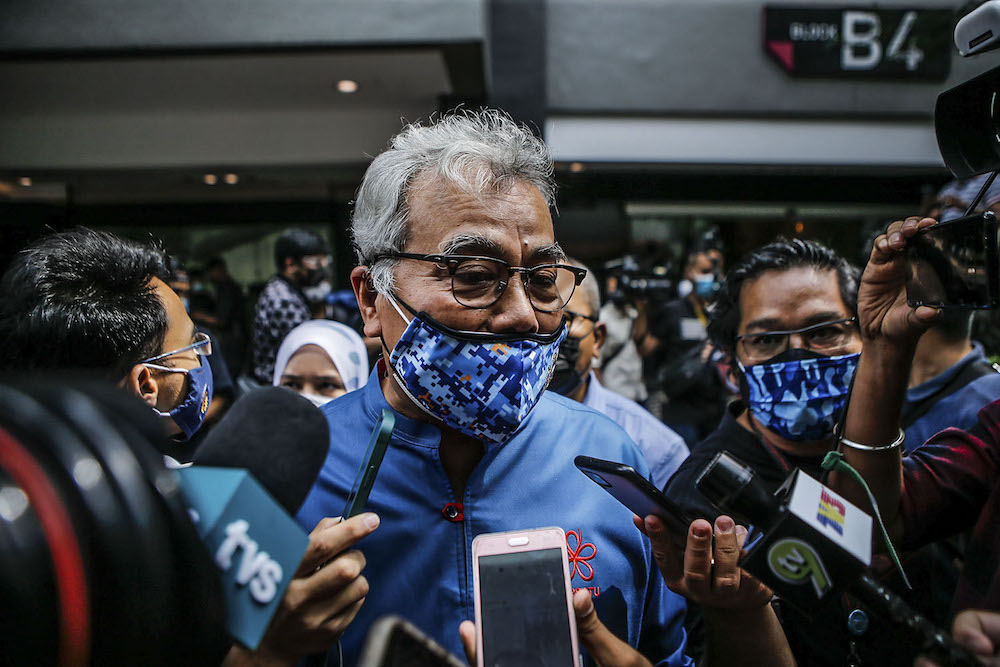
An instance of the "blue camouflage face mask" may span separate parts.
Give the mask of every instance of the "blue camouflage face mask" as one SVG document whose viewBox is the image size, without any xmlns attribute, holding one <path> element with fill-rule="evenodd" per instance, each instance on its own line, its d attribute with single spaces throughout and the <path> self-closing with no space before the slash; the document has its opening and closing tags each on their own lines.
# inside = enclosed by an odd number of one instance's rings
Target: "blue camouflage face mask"
<svg viewBox="0 0 1000 667">
<path fill-rule="evenodd" d="M 417 313 L 404 302 L 400 301 L 414 315 L 390 354 L 388 363 L 407 396 L 427 414 L 455 430 L 472 437 L 494 443 L 506 441 L 519 428 L 539 399 L 549 380 L 560 343 L 566 335 L 565 322 L 552 334 L 498 334 L 458 331 L 445 326 L 424 312 Z M 406 321 L 395 298 L 388 299 Z"/>
<path fill-rule="evenodd" d="M 746 367 L 739 363 L 746 381 L 749 408 L 754 418 L 767 428 L 782 437 L 794 441 L 814 441 L 821 440 L 831 435 L 844 407 L 860 353 L 828 357 L 799 349 L 790 349 L 766 362 Z"/>
</svg>

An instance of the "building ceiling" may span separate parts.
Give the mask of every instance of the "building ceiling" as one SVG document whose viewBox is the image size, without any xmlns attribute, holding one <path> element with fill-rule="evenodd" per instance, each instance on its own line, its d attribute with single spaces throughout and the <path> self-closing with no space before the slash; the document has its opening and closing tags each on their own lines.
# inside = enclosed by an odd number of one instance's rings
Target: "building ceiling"
<svg viewBox="0 0 1000 667">
<path fill-rule="evenodd" d="M 427 117 L 439 108 L 440 98 L 452 99 L 484 86 L 480 48 L 430 47 L 144 56 L 0 61 L 0 196 L 9 199 L 50 199 L 69 192 L 75 202 L 222 200 L 263 198 L 290 199 L 330 195 L 331 189 L 356 187 L 358 173 L 404 123 Z M 339 92 L 338 81 L 355 81 L 356 93 Z"/>
</svg>

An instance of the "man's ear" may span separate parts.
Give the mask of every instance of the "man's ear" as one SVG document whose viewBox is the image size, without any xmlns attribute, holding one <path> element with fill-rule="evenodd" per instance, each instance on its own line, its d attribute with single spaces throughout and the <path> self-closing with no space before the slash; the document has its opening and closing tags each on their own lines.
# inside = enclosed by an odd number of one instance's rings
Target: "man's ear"
<svg viewBox="0 0 1000 667">
<path fill-rule="evenodd" d="M 138 397 L 151 407 L 155 408 L 157 404 L 159 389 L 159 385 L 150 369 L 140 363 L 131 368 L 124 381 L 124 389 L 130 393 Z"/>
<path fill-rule="evenodd" d="M 351 282 L 364 324 L 363 332 L 367 337 L 376 338 L 382 334 L 381 322 L 375 305 L 378 295 L 371 280 L 367 266 L 358 266 L 353 269 L 350 275 Z"/>
<path fill-rule="evenodd" d="M 598 321 L 594 326 L 593 330 L 594 340 L 593 358 L 595 362 L 599 359 L 601 347 L 602 347 L 607 338 L 607 326 L 602 322 Z"/>
</svg>

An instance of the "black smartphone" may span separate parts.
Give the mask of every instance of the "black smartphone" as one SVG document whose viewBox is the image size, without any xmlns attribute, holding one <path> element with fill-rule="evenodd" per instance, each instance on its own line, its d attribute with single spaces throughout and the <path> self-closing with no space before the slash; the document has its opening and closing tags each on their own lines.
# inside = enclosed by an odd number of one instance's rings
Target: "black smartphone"
<svg viewBox="0 0 1000 667">
<path fill-rule="evenodd" d="M 997 219 L 991 211 L 941 223 L 921 230 L 908 241 L 905 253 L 906 261 L 906 283 L 907 303 L 912 306 L 929 306 L 954 309 L 983 309 L 1000 306 L 1000 252 L 998 248 Z"/>
<path fill-rule="evenodd" d="M 392 615 L 381 618 L 373 624 L 366 638 L 357 667 L 467 667 L 465 663 L 432 640 L 416 627 L 399 616 Z"/>
<path fill-rule="evenodd" d="M 365 456 L 359 468 L 355 479 L 342 516 L 346 520 L 361 513 L 365 508 L 371 490 L 390 441 L 395 422 L 395 414 L 390 410 L 383 408 L 380 419 L 372 433 L 369 441 Z"/>
<path fill-rule="evenodd" d="M 682 546 L 686 543 L 687 530 L 694 518 L 689 516 L 678 504 L 671 500 L 632 467 L 624 464 L 585 456 L 577 456 L 574 460 L 576 467 L 635 514 L 642 518 L 652 514 L 664 520 L 676 542 Z"/>
</svg>

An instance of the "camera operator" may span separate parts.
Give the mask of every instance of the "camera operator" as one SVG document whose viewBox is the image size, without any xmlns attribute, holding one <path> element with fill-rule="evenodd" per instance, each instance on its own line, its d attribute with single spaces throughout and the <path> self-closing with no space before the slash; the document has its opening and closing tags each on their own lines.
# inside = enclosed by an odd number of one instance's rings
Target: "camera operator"
<svg viewBox="0 0 1000 667">
<path fill-rule="evenodd" d="M 871 488 L 893 541 L 906 550 L 952 535 L 975 526 L 952 605 L 953 612 L 969 608 L 1000 610 L 1000 582 L 997 577 L 1000 529 L 1000 400 L 981 409 L 976 425 L 966 430 L 950 429 L 939 433 L 904 459 L 901 455 L 903 439 L 898 420 L 915 348 L 922 332 L 935 323 L 940 311 L 926 306 L 912 307 L 906 302 L 904 249 L 907 241 L 920 229 L 934 225 L 934 219 L 913 217 L 892 223 L 884 235 L 877 237 L 859 287 L 858 308 L 863 347 L 842 433 L 841 446 L 846 461 L 858 469 Z M 830 476 L 831 485 L 862 507 L 870 507 L 865 494 L 854 481 L 838 473 Z"/>
<path fill-rule="evenodd" d="M 684 280 L 691 285 L 691 292 L 650 313 L 649 334 L 638 348 L 644 359 L 647 383 L 653 401 L 658 396 L 666 399 L 659 408 L 661 420 L 682 436 L 691 448 L 710 434 L 719 422 L 728 398 L 728 392 L 716 368 L 717 355 L 707 338 L 708 313 L 721 285 L 722 267 L 720 254 L 716 249 L 698 248 L 689 254 L 684 268 Z"/>
<path fill-rule="evenodd" d="M 649 334 L 649 319 L 650 301 L 658 302 L 673 290 L 673 283 L 666 277 L 668 265 L 658 264 L 646 273 L 632 254 L 604 265 L 609 271 L 606 282 L 606 300 L 600 312 L 601 321 L 605 323 L 607 330 L 607 338 L 602 348 L 600 362 L 600 378 L 609 389 L 631 400 L 645 404 L 649 399 L 644 372 L 644 364 L 640 347 L 644 345 Z"/>
</svg>

